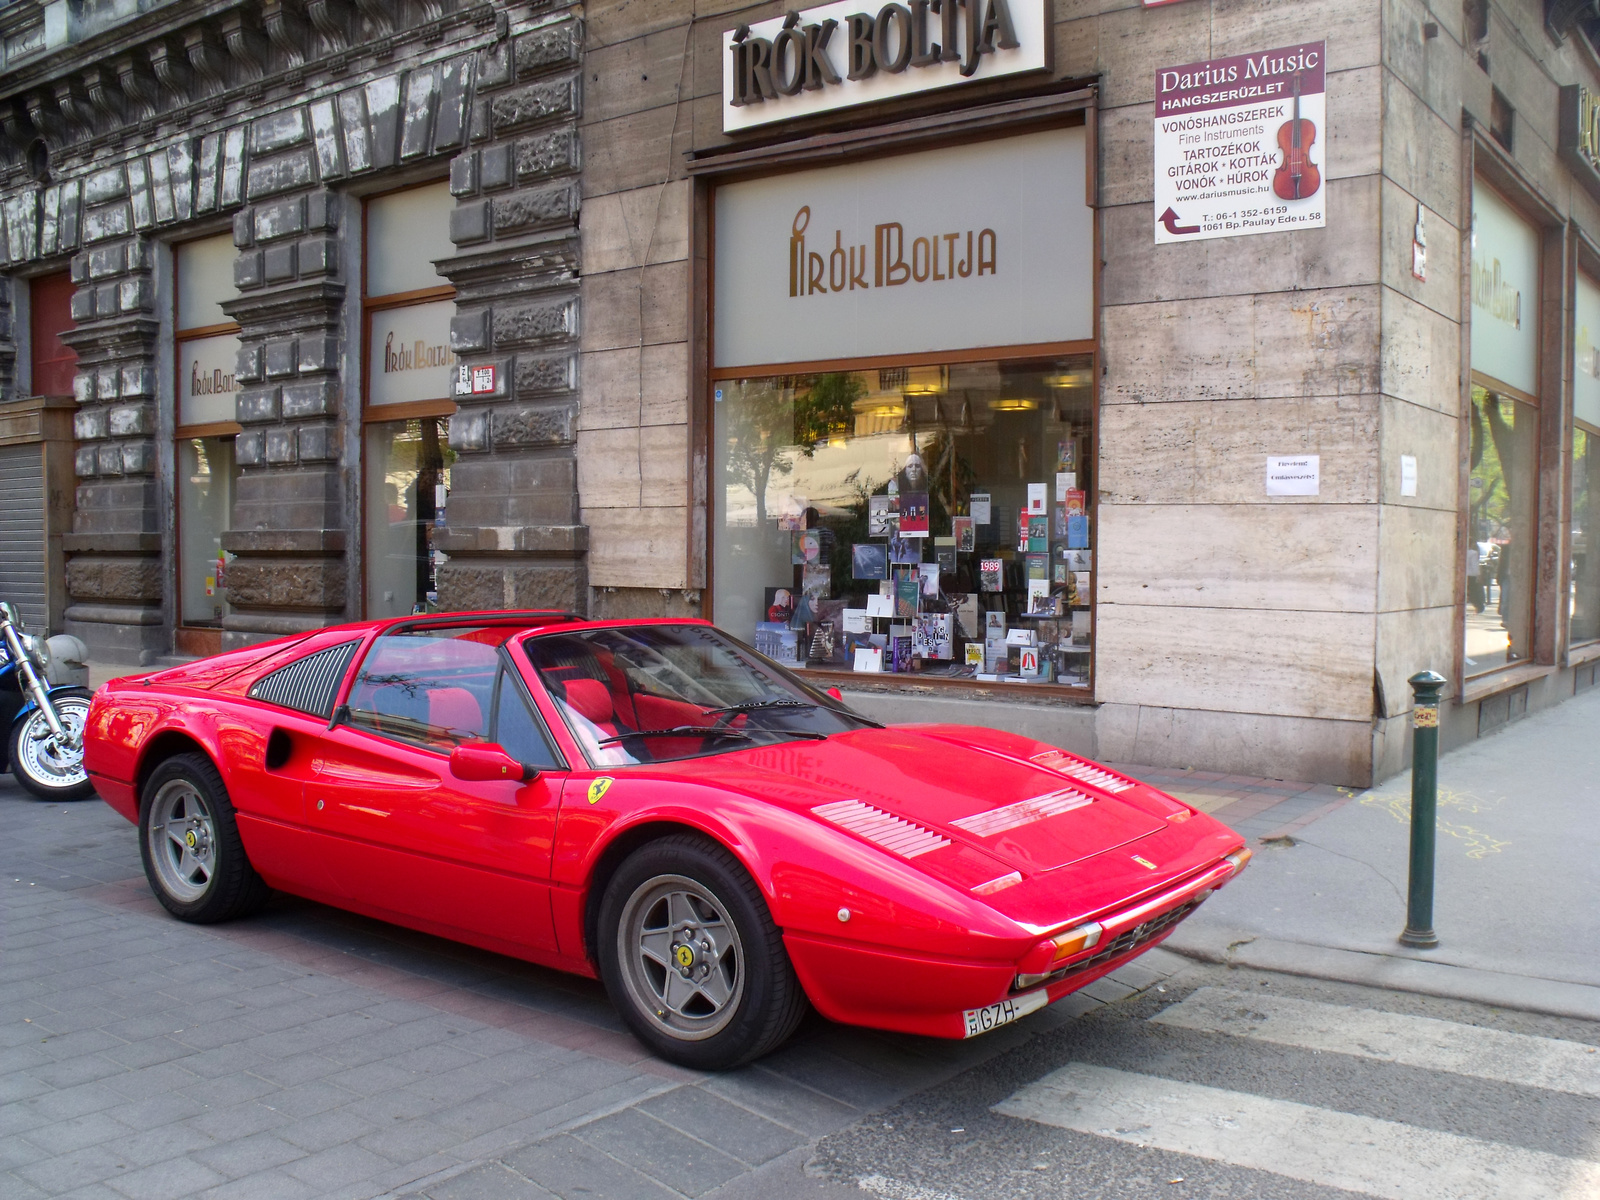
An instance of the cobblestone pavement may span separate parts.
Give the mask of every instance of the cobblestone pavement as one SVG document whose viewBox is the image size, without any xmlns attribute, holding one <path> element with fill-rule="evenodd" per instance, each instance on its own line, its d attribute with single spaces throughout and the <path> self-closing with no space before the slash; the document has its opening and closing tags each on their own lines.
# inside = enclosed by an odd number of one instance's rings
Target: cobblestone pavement
<svg viewBox="0 0 1600 1200">
<path fill-rule="evenodd" d="M 597 984 L 283 896 L 256 919 L 202 929 L 174 921 L 154 901 L 142 876 L 134 829 L 97 800 L 65 806 L 32 801 L 5 776 L 0 796 L 0 1195 L 177 1200 L 181 1197 L 351 1198 L 607 1197 L 860 1195 L 802 1172 L 817 1139 L 1167 977 L 1183 963 L 1159 950 L 1079 995 L 979 1040 L 959 1043 L 874 1034 L 810 1018 L 794 1042 L 753 1068 L 702 1077 L 652 1058 L 624 1031 Z"/>
</svg>

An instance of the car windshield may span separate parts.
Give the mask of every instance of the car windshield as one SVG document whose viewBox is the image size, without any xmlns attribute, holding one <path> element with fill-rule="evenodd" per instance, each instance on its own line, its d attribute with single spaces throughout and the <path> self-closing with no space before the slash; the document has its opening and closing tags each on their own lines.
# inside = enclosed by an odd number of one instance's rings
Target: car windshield
<svg viewBox="0 0 1600 1200">
<path fill-rule="evenodd" d="M 807 685 L 755 651 L 704 625 L 648 625 L 531 636 L 522 644 L 539 677 L 593 766 L 616 766 L 702 757 L 785 740 L 814 739 L 875 723 L 849 711 L 841 702 Z"/>
</svg>

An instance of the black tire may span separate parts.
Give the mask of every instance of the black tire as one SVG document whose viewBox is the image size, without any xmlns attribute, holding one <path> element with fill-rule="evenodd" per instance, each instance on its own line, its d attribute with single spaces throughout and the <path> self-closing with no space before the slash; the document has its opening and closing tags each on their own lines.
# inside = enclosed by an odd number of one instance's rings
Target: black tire
<svg viewBox="0 0 1600 1200">
<path fill-rule="evenodd" d="M 596 955 L 604 986 L 630 1030 L 659 1057 L 698 1070 L 724 1070 L 755 1060 L 787 1041 L 806 1012 L 808 1003 L 761 893 L 734 855 L 707 839 L 691 835 L 671 835 L 634 850 L 608 882 L 597 919 Z M 645 935 L 661 938 L 660 914 L 669 913 L 677 895 L 702 901 L 688 921 L 703 938 L 698 944 L 668 927 L 674 962 L 682 945 L 692 963 L 679 970 L 694 993 L 681 1012 L 663 1007 L 668 985 L 678 985 L 643 949 Z M 684 977 L 681 971 L 716 973 L 734 980 L 721 1007 L 697 989 L 699 976 Z M 715 958 L 700 950 L 714 940 L 720 944 L 709 949 Z M 737 961 L 729 972 L 728 956 L 736 953 Z M 631 946 L 633 962 L 623 958 Z"/>
<path fill-rule="evenodd" d="M 187 922 L 207 924 L 230 920 L 260 910 L 271 891 L 251 865 L 239 835 L 234 810 L 219 772 L 211 761 L 200 753 L 176 755 L 160 763 L 145 783 L 141 797 L 139 828 L 141 854 L 148 882 L 160 903 L 173 915 Z"/>
<path fill-rule="evenodd" d="M 60 718 L 78 729 L 77 749 L 72 751 L 48 739 L 49 730 L 42 711 L 36 708 L 13 722 L 7 747 L 11 772 L 20 786 L 40 800 L 66 802 L 87 799 L 96 794 L 82 766 L 83 744 L 82 739 L 92 694 L 87 688 L 63 687 L 50 692 Z"/>
</svg>

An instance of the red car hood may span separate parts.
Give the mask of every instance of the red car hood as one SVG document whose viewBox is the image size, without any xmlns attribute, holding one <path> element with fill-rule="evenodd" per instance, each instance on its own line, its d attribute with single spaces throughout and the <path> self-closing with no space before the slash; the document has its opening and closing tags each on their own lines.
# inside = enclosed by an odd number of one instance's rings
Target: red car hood
<svg viewBox="0 0 1600 1200">
<path fill-rule="evenodd" d="M 1017 870 L 1027 877 L 1077 862 L 1166 828 L 1165 818 L 1097 787 L 1022 758 L 954 740 L 955 729 L 922 730 L 905 728 L 861 729 L 820 741 L 793 742 L 680 764 L 694 778 L 816 816 L 917 863 L 935 875 L 968 889 Z"/>
</svg>

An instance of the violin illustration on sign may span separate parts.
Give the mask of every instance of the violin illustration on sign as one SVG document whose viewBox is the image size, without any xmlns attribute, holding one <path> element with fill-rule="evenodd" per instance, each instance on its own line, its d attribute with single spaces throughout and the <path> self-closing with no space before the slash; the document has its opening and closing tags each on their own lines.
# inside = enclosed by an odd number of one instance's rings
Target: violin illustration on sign
<svg viewBox="0 0 1600 1200">
<path fill-rule="evenodd" d="M 1314 122 L 1302 119 L 1300 114 L 1301 74 L 1297 71 L 1293 77 L 1293 118 L 1281 126 L 1277 134 L 1277 142 L 1283 154 L 1283 162 L 1275 171 L 1272 184 L 1275 195 L 1284 200 L 1304 199 L 1315 194 L 1322 184 L 1319 169 L 1310 160 L 1310 149 L 1315 140 L 1316 130 Z"/>
</svg>

